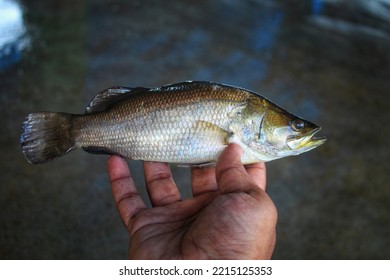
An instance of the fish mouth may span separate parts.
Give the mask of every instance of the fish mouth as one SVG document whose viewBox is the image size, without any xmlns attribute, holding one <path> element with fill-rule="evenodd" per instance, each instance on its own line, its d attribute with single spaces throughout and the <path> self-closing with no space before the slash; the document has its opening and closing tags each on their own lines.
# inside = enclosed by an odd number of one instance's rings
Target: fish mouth
<svg viewBox="0 0 390 280">
<path fill-rule="evenodd" d="M 321 130 L 320 126 L 303 135 L 289 137 L 286 141 L 287 146 L 291 149 L 293 150 L 297 150 L 301 152 L 305 152 L 315 148 L 321 145 L 325 142 L 327 138 L 324 136 L 318 137 L 314 137 L 315 134 Z"/>
</svg>

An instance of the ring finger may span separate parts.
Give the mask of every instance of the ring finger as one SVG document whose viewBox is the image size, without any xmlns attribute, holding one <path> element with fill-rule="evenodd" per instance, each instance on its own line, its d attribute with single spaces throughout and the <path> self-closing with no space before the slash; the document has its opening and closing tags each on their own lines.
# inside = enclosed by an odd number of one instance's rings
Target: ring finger
<svg viewBox="0 0 390 280">
<path fill-rule="evenodd" d="M 204 168 L 200 167 L 195 167 L 191 170 L 192 192 L 194 197 L 201 194 L 212 191 L 216 191 L 218 189 L 215 174 L 215 167 L 206 167 Z"/>
<path fill-rule="evenodd" d="M 144 173 L 146 185 L 152 205 L 155 206 L 161 206 L 169 204 L 180 200 L 180 194 L 176 185 L 173 180 L 171 171 L 168 164 L 164 163 L 150 162 L 144 162 Z"/>
</svg>

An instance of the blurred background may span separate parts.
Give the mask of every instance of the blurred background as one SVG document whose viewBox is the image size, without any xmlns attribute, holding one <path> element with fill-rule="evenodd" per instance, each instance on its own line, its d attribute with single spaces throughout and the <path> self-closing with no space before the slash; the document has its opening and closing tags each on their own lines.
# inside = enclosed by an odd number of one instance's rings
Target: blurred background
<svg viewBox="0 0 390 280">
<path fill-rule="evenodd" d="M 106 172 L 106 157 L 75 151 L 64 157 L 43 165 L 29 165 L 23 157 L 19 142 L 21 123 L 29 112 L 46 110 L 82 113 L 88 103 L 99 91 L 114 85 L 152 87 L 187 80 L 210 80 L 242 87 L 258 92 L 295 114 L 322 126 L 321 134 L 329 138 L 323 146 L 305 154 L 268 163 L 268 191 L 279 211 L 274 259 L 390 259 L 390 163 L 389 135 L 390 73 L 390 0 L 308 0 L 282 1 L 260 0 L 243 1 L 223 0 L 172 1 L 40 0 L 0 0 L 0 118 L 1 122 L 0 147 L 0 259 L 126 259 L 128 238 L 114 207 Z M 189 170 L 173 167 L 175 179 L 182 187 L 183 198 L 189 196 Z M 130 162 L 141 191 L 144 187 L 140 162 Z"/>
</svg>

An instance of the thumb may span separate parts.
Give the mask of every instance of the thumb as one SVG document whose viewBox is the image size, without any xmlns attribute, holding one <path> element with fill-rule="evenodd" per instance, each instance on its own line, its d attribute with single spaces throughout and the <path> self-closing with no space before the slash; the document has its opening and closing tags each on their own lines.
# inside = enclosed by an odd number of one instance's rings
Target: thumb
<svg viewBox="0 0 390 280">
<path fill-rule="evenodd" d="M 218 160 L 216 167 L 216 178 L 218 186 L 220 193 L 247 192 L 254 191 L 258 191 L 258 187 L 252 179 L 248 174 L 244 166 L 241 162 L 242 148 L 237 144 L 232 143 L 223 151 Z"/>
</svg>

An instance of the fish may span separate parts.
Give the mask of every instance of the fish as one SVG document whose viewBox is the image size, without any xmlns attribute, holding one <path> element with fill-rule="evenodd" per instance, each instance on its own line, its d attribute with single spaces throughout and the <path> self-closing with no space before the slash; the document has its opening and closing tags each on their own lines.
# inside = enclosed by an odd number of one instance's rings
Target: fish
<svg viewBox="0 0 390 280">
<path fill-rule="evenodd" d="M 90 153 L 96 154 L 119 155 L 127 159 L 171 163 L 180 166 L 206 166 L 215 164 L 219 156 L 229 143 L 238 143 L 243 149 L 241 160 L 243 164 L 263 162 L 300 154 L 311 150 L 321 145 L 326 141 L 326 137 L 314 137 L 321 128 L 313 123 L 290 113 L 259 94 L 242 88 L 209 81 L 187 81 L 153 88 L 116 86 L 106 89 L 95 96 L 85 110 L 85 114 L 75 114 L 56 112 L 42 112 L 30 113 L 23 122 L 20 140 L 23 153 L 28 162 L 32 164 L 41 164 L 62 156 L 77 148 L 81 148 Z"/>
</svg>

